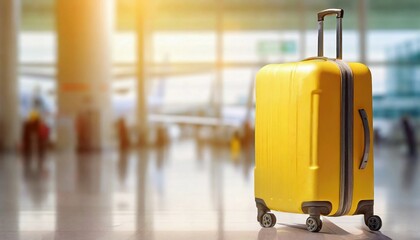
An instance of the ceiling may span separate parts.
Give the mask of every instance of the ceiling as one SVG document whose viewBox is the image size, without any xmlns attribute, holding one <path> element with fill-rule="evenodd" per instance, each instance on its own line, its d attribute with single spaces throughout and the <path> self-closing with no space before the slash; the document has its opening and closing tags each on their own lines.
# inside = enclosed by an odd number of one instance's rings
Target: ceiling
<svg viewBox="0 0 420 240">
<path fill-rule="evenodd" d="M 343 24 L 345 29 L 356 29 L 359 25 L 359 14 L 363 8 L 366 9 L 366 20 L 368 29 L 379 29 L 383 30 L 400 29 L 420 29 L 420 21 L 413 21 L 418 18 L 420 7 L 420 1 L 414 0 L 397 1 L 393 0 L 351 0 L 325 0 L 321 1 L 305 0 L 184 0 L 154 0 L 152 7 L 149 0 L 116 0 L 117 30 L 134 30 L 136 21 L 136 1 L 142 4 L 149 3 L 148 12 L 152 13 L 148 18 L 150 27 L 155 30 L 179 31 L 184 30 L 215 30 L 219 19 L 222 19 L 224 30 L 267 30 L 316 29 L 316 12 L 329 7 L 341 8 L 345 9 L 345 18 Z M 54 6 L 56 0 L 22 0 L 22 29 L 27 30 L 53 30 L 55 25 Z M 333 27 L 335 21 L 331 20 L 326 23 L 327 28 Z"/>
</svg>

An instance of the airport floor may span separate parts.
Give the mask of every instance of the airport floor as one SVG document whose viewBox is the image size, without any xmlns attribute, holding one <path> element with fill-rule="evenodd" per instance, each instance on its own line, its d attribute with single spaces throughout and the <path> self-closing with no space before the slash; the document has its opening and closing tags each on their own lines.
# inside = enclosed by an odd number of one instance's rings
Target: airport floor
<svg viewBox="0 0 420 240">
<path fill-rule="evenodd" d="M 190 140 L 179 140 L 164 147 L 131 151 L 124 154 L 110 151 L 99 154 L 50 153 L 42 160 L 33 159 L 24 161 L 20 156 L 3 154 L 0 161 L 0 240 L 27 239 L 110 239 L 149 239 L 153 240 L 166 239 L 172 240 L 181 239 L 256 239 L 260 240 L 293 239 L 420 239 L 419 227 L 420 217 L 420 183 L 419 168 L 414 159 L 406 159 L 401 147 L 377 147 L 375 167 L 375 212 L 383 219 L 383 226 L 380 232 L 372 232 L 362 223 L 362 216 L 338 217 L 323 217 L 323 227 L 320 233 L 309 233 L 305 228 L 306 215 L 276 213 L 277 223 L 273 229 L 261 229 L 256 220 L 256 210 L 253 193 L 253 148 L 231 153 L 229 146 L 214 146 L 208 143 L 200 143 Z"/>
</svg>

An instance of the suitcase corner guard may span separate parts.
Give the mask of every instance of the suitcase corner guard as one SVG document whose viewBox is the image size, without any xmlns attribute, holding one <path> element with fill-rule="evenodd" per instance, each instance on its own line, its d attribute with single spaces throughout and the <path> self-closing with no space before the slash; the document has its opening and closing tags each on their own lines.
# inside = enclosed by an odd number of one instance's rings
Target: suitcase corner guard
<svg viewBox="0 0 420 240">
<path fill-rule="evenodd" d="M 356 209 L 353 215 L 365 214 L 370 215 L 368 214 L 373 214 L 374 200 L 360 200 L 358 204 Z"/>
<path fill-rule="evenodd" d="M 315 215 L 329 215 L 332 209 L 332 206 L 331 202 L 327 201 L 309 201 L 307 202 L 303 202 L 301 207 L 303 212 L 306 214 Z"/>
<path fill-rule="evenodd" d="M 268 212 L 270 212 L 270 210 L 267 206 L 264 200 L 259 198 L 255 198 L 256 206 L 258 210 L 257 219 L 257 220 L 259 223 L 262 216 L 263 215 Z"/>
</svg>

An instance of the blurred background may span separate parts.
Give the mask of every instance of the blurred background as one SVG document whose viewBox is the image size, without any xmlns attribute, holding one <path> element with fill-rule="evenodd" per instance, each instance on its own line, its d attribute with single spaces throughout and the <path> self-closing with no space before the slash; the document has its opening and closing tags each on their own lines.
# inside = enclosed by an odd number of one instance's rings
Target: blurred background
<svg viewBox="0 0 420 240">
<path fill-rule="evenodd" d="M 316 55 L 317 45 L 316 12 L 326 8 L 343 8 L 345 12 L 343 23 L 343 60 L 367 63 L 371 70 L 373 79 L 375 148 L 375 210 L 383 219 L 382 233 L 370 233 L 358 217 L 328 218 L 321 234 L 314 236 L 325 238 L 385 238 L 412 239 L 419 238 L 412 221 L 419 220 L 420 198 L 417 157 L 420 117 L 420 22 L 418 18 L 420 4 L 417 0 L 396 1 L 388 0 L 326 1 L 292 0 L 154 0 L 0 0 L 0 201 L 0 239 L 165 239 L 169 238 L 232 239 L 248 239 L 305 238 L 312 237 L 298 224 L 304 224 L 305 216 L 279 213 L 277 229 L 259 230 L 253 193 L 254 76 L 264 64 L 297 61 Z M 326 18 L 325 56 L 335 57 L 335 18 Z"/>
</svg>

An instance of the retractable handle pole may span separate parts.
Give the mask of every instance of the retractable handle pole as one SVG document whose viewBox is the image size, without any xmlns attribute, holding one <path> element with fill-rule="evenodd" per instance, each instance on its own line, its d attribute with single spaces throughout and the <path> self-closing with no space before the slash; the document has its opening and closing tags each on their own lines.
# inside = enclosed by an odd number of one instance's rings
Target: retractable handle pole
<svg viewBox="0 0 420 240">
<path fill-rule="evenodd" d="M 342 19 L 344 15 L 344 10 L 342 9 L 327 9 L 319 12 L 318 13 L 318 55 L 319 57 L 323 57 L 324 52 L 323 50 L 324 44 L 323 33 L 324 17 L 328 15 L 336 15 L 337 20 L 336 37 L 336 58 L 338 59 L 342 59 Z"/>
</svg>

